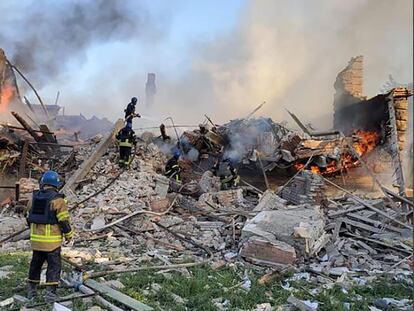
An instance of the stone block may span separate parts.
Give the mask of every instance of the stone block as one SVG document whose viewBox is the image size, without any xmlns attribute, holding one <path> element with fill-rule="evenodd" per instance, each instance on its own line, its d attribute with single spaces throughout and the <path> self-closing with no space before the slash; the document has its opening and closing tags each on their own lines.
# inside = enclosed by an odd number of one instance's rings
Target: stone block
<svg viewBox="0 0 414 311">
<path fill-rule="evenodd" d="M 212 208 L 206 203 L 206 201 L 215 206 L 221 206 L 229 208 L 234 208 L 235 206 L 244 202 L 243 191 L 242 189 L 235 189 L 233 190 L 227 190 L 211 193 L 205 193 L 201 195 L 198 201 L 197 206 L 199 208 L 208 209 Z"/>
<path fill-rule="evenodd" d="M 268 211 L 263 211 L 247 222 L 242 230 L 242 237 L 245 241 L 243 247 L 242 256 L 250 259 L 255 258 L 256 261 L 279 263 L 289 263 L 295 260 L 297 255 L 303 255 L 313 249 L 312 247 L 324 232 L 324 221 L 322 216 L 317 207 L 311 208 L 301 207 L 299 207 Z M 295 235 L 295 229 L 297 234 Z"/>
<path fill-rule="evenodd" d="M 212 192 L 216 192 L 220 191 L 221 184 L 220 182 L 220 178 L 213 175 L 214 174 L 210 171 L 205 171 L 207 172 L 204 172 L 199 182 L 199 187 L 202 193 Z"/>
<path fill-rule="evenodd" d="M 23 218 L 7 217 L 0 217 L 0 237 L 3 236 L 9 235 L 18 231 L 21 230 L 27 226 L 26 224 L 26 220 L 22 217 Z"/>
<path fill-rule="evenodd" d="M 158 197 L 163 198 L 165 198 L 168 192 L 169 184 L 169 180 L 167 177 L 159 175 L 159 176 L 156 177 L 155 184 L 155 192 L 156 192 Z"/>
<path fill-rule="evenodd" d="M 296 259 L 296 252 L 294 248 L 288 244 L 281 241 L 275 240 L 271 241 L 267 241 L 261 238 L 256 237 L 252 237 L 247 240 L 243 247 L 241 252 L 241 256 L 247 260 L 257 264 L 266 264 L 270 265 L 279 264 L 293 264 Z"/>
<path fill-rule="evenodd" d="M 163 212 L 167 210 L 170 204 L 170 200 L 168 198 L 164 198 L 164 199 L 155 200 L 150 202 L 150 207 L 153 212 L 159 213 Z"/>
<path fill-rule="evenodd" d="M 273 210 L 282 209 L 286 208 L 287 202 L 287 201 L 281 198 L 272 191 L 271 190 L 267 190 L 261 197 L 259 202 L 253 211 Z"/>
</svg>

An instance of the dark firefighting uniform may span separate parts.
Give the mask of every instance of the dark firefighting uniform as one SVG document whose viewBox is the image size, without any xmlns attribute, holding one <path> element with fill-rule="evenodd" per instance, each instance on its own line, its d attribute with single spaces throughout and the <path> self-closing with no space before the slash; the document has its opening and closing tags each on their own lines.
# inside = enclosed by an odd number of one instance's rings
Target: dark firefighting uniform
<svg viewBox="0 0 414 311">
<path fill-rule="evenodd" d="M 127 127 L 132 129 L 132 120 L 134 116 L 135 112 L 135 104 L 133 104 L 132 102 L 128 104 L 126 109 L 124 110 L 125 114 L 125 120 L 127 123 Z"/>
<path fill-rule="evenodd" d="M 171 157 L 167 162 L 165 168 L 165 176 L 174 180 L 178 183 L 181 183 L 181 169 L 178 163 L 178 159 L 174 157 Z"/>
<path fill-rule="evenodd" d="M 221 185 L 222 189 L 234 188 L 238 186 L 240 179 L 239 175 L 237 174 L 237 170 L 233 167 L 231 163 L 227 161 L 223 161 L 219 163 L 218 163 L 213 166 L 212 171 L 214 175 L 220 177 Z"/>
<path fill-rule="evenodd" d="M 132 149 L 133 146 L 136 145 L 136 141 L 135 132 L 131 129 L 125 127 L 125 128 L 121 129 L 117 135 L 116 134 L 116 139 L 118 139 L 119 143 L 120 158 L 119 161 L 120 166 L 129 165 L 132 159 L 131 155 Z"/>
<path fill-rule="evenodd" d="M 70 217 L 65 199 L 55 188 L 46 186 L 43 190 L 34 191 L 32 199 L 28 205 L 28 223 L 30 227 L 30 238 L 33 254 L 29 271 L 29 282 L 38 284 L 40 280 L 41 269 L 44 262 L 47 261 L 46 285 L 57 286 L 60 280 L 61 266 L 61 245 L 63 237 L 67 240 L 71 239 L 73 235 L 70 222 Z"/>
</svg>

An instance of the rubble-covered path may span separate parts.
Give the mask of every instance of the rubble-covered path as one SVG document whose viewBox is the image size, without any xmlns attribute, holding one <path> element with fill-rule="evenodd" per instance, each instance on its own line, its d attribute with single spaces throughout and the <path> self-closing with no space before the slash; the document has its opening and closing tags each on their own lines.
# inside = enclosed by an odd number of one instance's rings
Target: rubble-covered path
<svg viewBox="0 0 414 311">
<path fill-rule="evenodd" d="M 116 149 L 112 147 L 98 161 L 74 191 L 67 194 L 76 233 L 74 243 L 63 248 L 64 266 L 60 296 L 64 298 L 77 292 L 73 289 L 73 271 L 83 272 L 83 277 L 76 275 L 87 287 L 95 290 L 94 297 L 76 298 L 70 297 L 61 304 L 73 310 L 99 310 L 106 307 L 102 299 L 111 305 L 110 310 L 261 310 L 383 310 L 387 309 L 410 310 L 412 306 L 412 245 L 411 226 L 395 206 L 399 202 L 375 198 L 361 198 L 345 190 L 334 197 L 324 195 L 328 180 L 304 170 L 278 191 L 268 190 L 264 193 L 248 186 L 237 189 L 220 191 L 215 178 L 208 172 L 172 192 L 168 192 L 169 182 L 162 174 L 165 155 L 153 144 L 138 145 L 132 166 L 129 170 L 119 171 Z M 6 310 L 19 309 L 25 302 L 25 280 L 29 257 L 29 242 L 23 234 L 0 245 L 0 305 Z M 26 227 L 23 215 L 4 205 L 1 218 L 0 239 Z M 21 197 L 28 197 L 37 184 L 35 180 L 21 180 Z M 90 157 L 93 147 L 83 147 L 74 159 L 79 163 Z M 129 297 L 128 302 L 118 297 Z"/>
</svg>

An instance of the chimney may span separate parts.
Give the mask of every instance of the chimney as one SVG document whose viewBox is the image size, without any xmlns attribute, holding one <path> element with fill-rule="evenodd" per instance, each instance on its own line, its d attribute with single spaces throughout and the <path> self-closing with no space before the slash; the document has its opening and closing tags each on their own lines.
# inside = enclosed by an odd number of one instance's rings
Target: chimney
<svg viewBox="0 0 414 311">
<path fill-rule="evenodd" d="M 147 79 L 145 91 L 146 95 L 146 106 L 148 107 L 154 105 L 154 97 L 156 93 L 157 89 L 156 90 L 155 80 L 156 76 L 155 73 L 148 73 L 147 75 Z"/>
</svg>

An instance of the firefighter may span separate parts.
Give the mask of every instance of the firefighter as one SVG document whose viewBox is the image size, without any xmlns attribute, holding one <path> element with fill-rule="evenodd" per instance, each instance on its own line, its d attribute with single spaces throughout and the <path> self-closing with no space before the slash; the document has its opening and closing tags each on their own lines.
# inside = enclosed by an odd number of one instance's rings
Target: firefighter
<svg viewBox="0 0 414 311">
<path fill-rule="evenodd" d="M 222 190 L 224 190 L 238 187 L 240 181 L 240 177 L 237 173 L 237 172 L 236 168 L 232 165 L 231 160 L 232 159 L 227 158 L 222 161 L 217 161 L 214 165 L 211 170 L 215 176 L 216 176 L 220 177 L 221 185 Z"/>
<path fill-rule="evenodd" d="M 131 100 L 132 101 L 128 104 L 126 109 L 124 110 L 125 114 L 126 127 L 132 129 L 132 120 L 134 117 L 138 117 L 141 118 L 141 116 L 140 114 L 135 112 L 135 107 L 137 102 L 137 98 L 136 97 L 132 97 Z"/>
<path fill-rule="evenodd" d="M 127 126 L 124 127 L 124 128 L 120 130 L 116 136 L 116 138 L 119 142 L 119 148 L 120 154 L 119 163 L 120 167 L 122 167 L 129 166 L 132 160 L 131 153 L 132 149 L 133 148 L 131 147 L 136 145 L 136 138 L 135 133 L 132 129 Z"/>
<path fill-rule="evenodd" d="M 40 183 L 40 189 L 33 192 L 32 200 L 28 204 L 28 216 L 27 220 L 30 228 L 30 239 L 33 252 L 29 270 L 28 285 L 28 299 L 34 299 L 37 293 L 37 288 L 40 281 L 41 269 L 44 262 L 47 261 L 46 284 L 46 292 L 44 298 L 46 302 L 52 302 L 57 299 L 56 290 L 59 283 L 61 270 L 61 246 L 63 237 L 67 241 L 72 240 L 73 234 L 70 222 L 70 217 L 64 196 L 57 191 L 60 186 L 60 182 L 58 174 L 54 171 L 46 171 L 41 178 Z"/>
<path fill-rule="evenodd" d="M 181 154 L 178 150 L 174 152 L 173 157 L 168 160 L 165 167 L 165 176 L 173 180 L 178 183 L 181 183 L 181 169 L 179 165 L 178 160 Z"/>
</svg>

